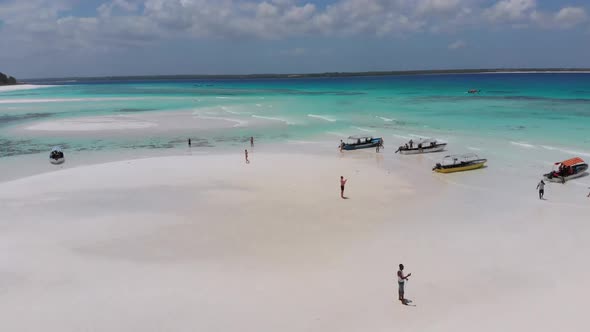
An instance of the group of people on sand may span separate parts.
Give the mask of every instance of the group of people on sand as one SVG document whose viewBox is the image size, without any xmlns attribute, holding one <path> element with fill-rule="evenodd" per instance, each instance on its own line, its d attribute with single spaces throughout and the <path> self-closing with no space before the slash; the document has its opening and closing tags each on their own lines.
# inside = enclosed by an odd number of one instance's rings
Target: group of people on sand
<svg viewBox="0 0 590 332">
<path fill-rule="evenodd" d="M 562 179 L 562 183 L 565 183 L 565 177 L 569 176 L 573 174 L 574 174 L 574 169 L 570 166 L 560 165 L 558 169 L 558 170 L 553 171 L 550 176 L 553 177 Z"/>
</svg>

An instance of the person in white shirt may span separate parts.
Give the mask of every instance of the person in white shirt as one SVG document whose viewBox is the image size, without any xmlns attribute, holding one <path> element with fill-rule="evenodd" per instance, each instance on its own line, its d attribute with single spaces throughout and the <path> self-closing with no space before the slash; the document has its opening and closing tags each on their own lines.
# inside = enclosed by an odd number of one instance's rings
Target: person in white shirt
<svg viewBox="0 0 590 332">
<path fill-rule="evenodd" d="M 403 270 L 404 270 L 404 266 L 403 264 L 399 264 L 399 270 L 397 271 L 398 283 L 398 290 L 399 300 L 404 304 L 406 304 L 406 300 L 404 297 L 405 283 L 411 275 L 411 273 L 404 275 Z"/>
</svg>

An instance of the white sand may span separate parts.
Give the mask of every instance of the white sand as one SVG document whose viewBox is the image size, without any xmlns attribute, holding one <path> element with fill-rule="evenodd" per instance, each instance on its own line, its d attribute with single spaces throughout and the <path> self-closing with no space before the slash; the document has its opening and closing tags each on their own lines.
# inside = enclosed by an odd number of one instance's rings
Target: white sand
<svg viewBox="0 0 590 332">
<path fill-rule="evenodd" d="M 0 86 L 0 93 L 5 92 L 10 92 L 14 91 L 25 90 L 41 88 L 52 87 L 52 85 L 42 85 L 22 84 L 17 84 L 19 85 L 14 85 Z"/>
<path fill-rule="evenodd" d="M 3 330 L 12 331 L 498 331 L 526 331 L 584 330 L 590 269 L 585 263 L 590 250 L 588 214 L 590 207 L 582 186 L 547 185 L 548 201 L 540 202 L 530 184 L 497 167 L 461 174 L 431 175 L 431 158 L 420 156 L 393 163 L 390 156 L 364 152 L 323 156 L 252 152 L 250 165 L 244 165 L 242 154 L 151 158 L 73 168 L 0 183 L 0 308 Z M 416 307 L 401 306 L 397 300 L 395 269 L 401 261 L 413 275 L 406 290 Z M 348 176 L 347 200 L 339 199 L 338 176 Z"/>
<path fill-rule="evenodd" d="M 90 131 L 113 130 L 136 129 L 143 129 L 157 126 L 156 123 L 146 121 L 142 121 L 131 116 L 119 115 L 117 116 L 87 117 L 76 119 L 78 118 L 72 118 L 40 122 L 34 124 L 25 128 L 28 130 L 51 131 Z"/>
<path fill-rule="evenodd" d="M 189 110 L 182 110 L 178 111 L 159 111 L 112 115 L 79 117 L 60 119 L 54 119 L 24 124 L 10 129 L 14 135 L 37 135 L 42 137 L 46 135 L 63 136 L 78 136 L 89 137 L 99 135 L 109 135 L 113 134 L 134 136 L 141 131 L 148 134 L 167 132 L 177 135 L 185 132 L 194 133 L 194 129 L 201 130 L 226 129 L 240 127 L 267 127 L 276 125 L 276 121 L 272 119 L 232 116 L 212 116 L 200 114 L 199 111 Z"/>
</svg>

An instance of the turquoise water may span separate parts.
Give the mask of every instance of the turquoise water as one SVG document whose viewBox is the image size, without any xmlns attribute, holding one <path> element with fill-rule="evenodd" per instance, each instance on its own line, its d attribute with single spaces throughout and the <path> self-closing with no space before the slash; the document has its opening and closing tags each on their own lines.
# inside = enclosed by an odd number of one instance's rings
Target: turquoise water
<svg viewBox="0 0 590 332">
<path fill-rule="evenodd" d="M 402 141 L 407 137 L 427 135 L 451 139 L 455 136 L 500 140 L 520 144 L 533 144 L 537 146 L 563 146 L 579 151 L 590 151 L 590 74 L 563 74 L 506 74 L 438 75 L 305 79 L 214 80 L 99 82 L 76 82 L 43 88 L 0 93 L 0 157 L 42 152 L 57 144 L 76 151 L 147 148 L 172 148 L 184 144 L 187 134 L 204 147 L 240 144 L 250 136 L 256 136 L 258 142 L 334 140 L 353 134 L 383 135 L 387 141 Z M 255 119 L 269 122 L 264 126 L 239 126 L 234 128 L 155 133 L 148 130 L 126 131 L 127 135 L 106 136 L 94 131 L 75 136 L 51 132 L 17 130 L 25 125 L 58 119 L 108 115 L 122 115 L 182 111 L 247 122 Z M 480 89 L 480 94 L 467 94 L 468 89 Z"/>
</svg>

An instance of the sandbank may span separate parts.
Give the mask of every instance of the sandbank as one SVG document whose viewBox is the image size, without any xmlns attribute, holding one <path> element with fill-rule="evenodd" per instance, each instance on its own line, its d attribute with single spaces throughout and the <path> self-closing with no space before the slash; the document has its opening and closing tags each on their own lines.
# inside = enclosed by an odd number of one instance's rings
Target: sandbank
<svg viewBox="0 0 590 332">
<path fill-rule="evenodd" d="M 18 84 L 16 85 L 10 85 L 0 86 L 0 93 L 5 92 L 10 92 L 15 91 L 26 90 L 42 88 L 53 87 L 53 85 L 42 85 L 22 84 Z"/>
<path fill-rule="evenodd" d="M 430 173 L 431 159 L 422 156 L 406 159 L 366 152 L 315 154 L 265 152 L 263 147 L 255 147 L 246 166 L 241 151 L 220 155 L 174 156 L 129 160 L 64 169 L 0 183 L 0 250 L 2 296 L 0 302 L 4 329 L 16 331 L 142 330 L 261 331 L 471 331 L 579 329 L 585 323 L 584 302 L 590 292 L 586 286 L 590 269 L 582 263 L 590 252 L 588 215 L 590 203 L 581 196 L 585 189 L 576 186 L 548 185 L 548 201 L 538 201 L 534 190 L 507 171 L 491 168 L 459 175 L 441 176 Z M 416 307 L 402 306 L 397 300 L 395 271 L 402 262 L 413 275 L 407 287 L 407 297 L 413 300 Z M 347 200 L 339 199 L 339 175 L 348 177 Z"/>
</svg>

